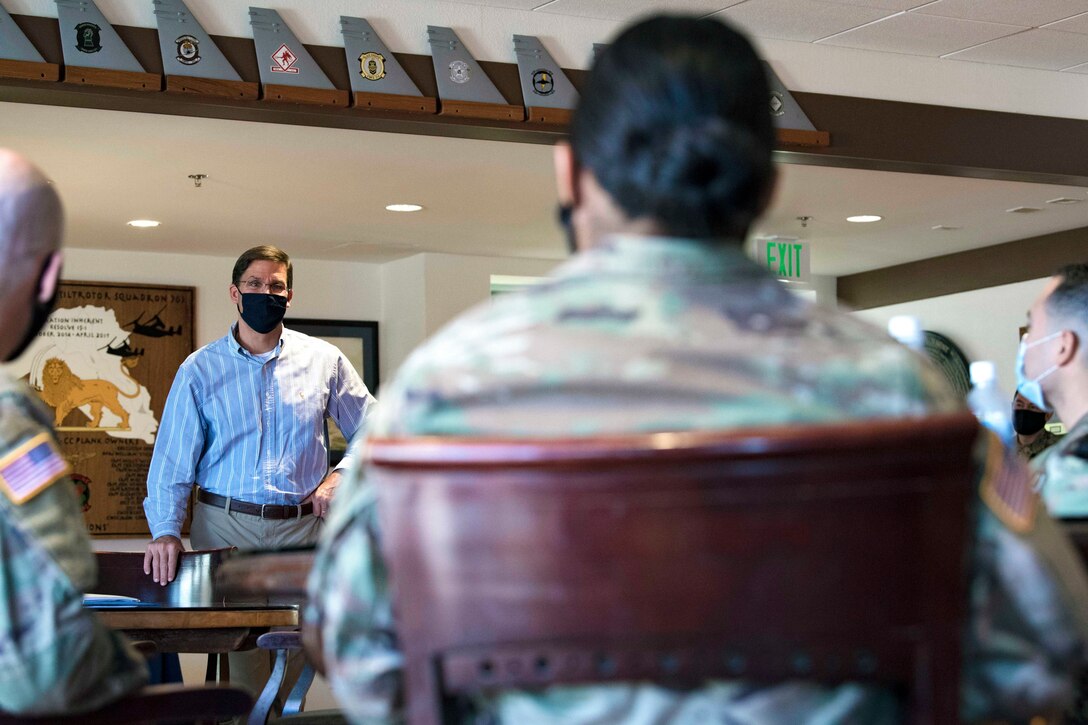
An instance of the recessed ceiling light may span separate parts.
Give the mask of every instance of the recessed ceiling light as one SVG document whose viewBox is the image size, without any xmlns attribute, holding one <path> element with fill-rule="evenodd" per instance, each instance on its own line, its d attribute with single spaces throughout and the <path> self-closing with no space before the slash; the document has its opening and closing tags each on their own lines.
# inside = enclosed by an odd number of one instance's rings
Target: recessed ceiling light
<svg viewBox="0 0 1088 725">
<path fill-rule="evenodd" d="M 416 212 L 423 209 L 422 205 L 401 203 L 402 204 L 390 204 L 385 207 L 386 210 L 394 212 Z"/>
<path fill-rule="evenodd" d="M 1065 197 L 1060 197 L 1053 199 L 1049 200 L 1045 203 L 1052 204 L 1072 204 L 1081 203 L 1082 200 L 1080 199 Z"/>
<path fill-rule="evenodd" d="M 1041 211 L 1041 208 L 1023 206 L 1013 207 L 1015 208 L 1006 209 L 1006 213 L 1011 213 L 1026 214 L 1033 213 Z"/>
<path fill-rule="evenodd" d="M 143 219 L 135 219 L 127 222 L 127 225 L 138 228 L 151 228 L 160 226 L 161 222 L 155 220 Z"/>
<path fill-rule="evenodd" d="M 845 218 L 848 222 L 861 223 L 867 223 L 881 221 L 884 217 L 877 215 L 856 215 Z"/>
</svg>

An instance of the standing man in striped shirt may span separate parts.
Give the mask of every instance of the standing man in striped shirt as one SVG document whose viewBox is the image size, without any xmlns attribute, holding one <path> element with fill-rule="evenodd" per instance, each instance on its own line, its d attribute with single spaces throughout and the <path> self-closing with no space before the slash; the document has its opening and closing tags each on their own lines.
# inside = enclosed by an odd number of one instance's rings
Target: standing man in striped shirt
<svg viewBox="0 0 1088 725">
<path fill-rule="evenodd" d="M 347 358 L 330 343 L 284 328 L 283 318 L 292 298 L 293 268 L 287 253 L 273 246 L 258 246 L 243 252 L 234 266 L 229 295 L 240 316 L 227 335 L 192 353 L 180 367 L 169 393 L 151 461 L 144 507 L 153 539 L 145 553 L 144 571 L 165 587 L 174 577 L 182 547 L 181 528 L 192 487 L 197 486 L 190 535 L 193 548 L 204 549 L 234 546 L 243 549 L 295 547 L 315 543 L 340 479 L 340 468 L 352 463 L 351 451 L 336 470 L 329 472 L 325 420 L 330 415 L 349 441 L 360 431 L 374 399 Z M 259 693 L 270 672 L 269 652 L 253 650 L 230 654 L 231 680 Z M 299 657 L 284 686 L 288 692 L 302 663 Z"/>
</svg>

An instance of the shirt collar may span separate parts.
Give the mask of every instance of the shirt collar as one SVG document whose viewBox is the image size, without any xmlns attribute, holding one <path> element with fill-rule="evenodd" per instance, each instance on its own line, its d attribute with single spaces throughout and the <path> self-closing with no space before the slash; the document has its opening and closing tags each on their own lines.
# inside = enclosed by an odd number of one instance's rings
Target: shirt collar
<svg viewBox="0 0 1088 725">
<path fill-rule="evenodd" d="M 238 323 L 234 322 L 231 326 L 228 335 L 228 342 L 236 352 L 250 359 L 256 359 L 256 356 L 246 350 L 240 343 L 237 336 Z M 285 327 L 282 332 L 279 340 L 275 348 L 273 348 L 274 355 L 271 357 L 277 358 L 282 354 L 284 342 L 287 331 Z"/>
</svg>

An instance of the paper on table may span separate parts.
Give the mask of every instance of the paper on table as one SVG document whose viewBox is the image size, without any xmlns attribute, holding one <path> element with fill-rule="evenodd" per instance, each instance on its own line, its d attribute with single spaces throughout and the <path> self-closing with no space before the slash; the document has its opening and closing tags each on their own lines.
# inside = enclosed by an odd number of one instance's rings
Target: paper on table
<svg viewBox="0 0 1088 725">
<path fill-rule="evenodd" d="M 111 605 L 130 605 L 141 602 L 138 598 L 129 596 L 105 594 L 87 593 L 83 595 L 83 601 L 84 605 L 96 606 Z"/>
</svg>

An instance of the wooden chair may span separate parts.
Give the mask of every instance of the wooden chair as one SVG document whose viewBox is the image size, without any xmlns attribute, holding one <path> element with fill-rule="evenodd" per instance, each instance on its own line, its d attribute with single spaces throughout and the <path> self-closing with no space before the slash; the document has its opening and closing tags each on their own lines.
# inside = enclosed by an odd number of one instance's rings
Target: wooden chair
<svg viewBox="0 0 1088 725">
<path fill-rule="evenodd" d="M 206 606 L 222 601 L 225 595 L 216 588 L 215 573 L 220 565 L 234 553 L 235 549 L 225 548 L 182 552 L 175 579 L 164 587 L 156 583 L 143 570 L 144 552 L 95 552 L 98 568 L 98 581 L 91 593 L 118 595 L 134 597 L 143 602 L 151 602 L 172 607 L 191 607 Z M 167 652 L 173 651 L 168 635 L 151 629 L 128 633 L 130 638 L 154 642 L 160 651 Z M 206 682 L 216 682 L 220 665 L 226 670 L 226 657 L 209 653 L 206 674 Z M 244 637 L 245 633 L 239 629 L 238 637 Z"/>
<path fill-rule="evenodd" d="M 122 723 L 133 725 L 177 725 L 197 723 L 214 723 L 247 713 L 253 704 L 253 698 L 245 690 L 235 687 L 210 685 L 201 687 L 189 687 L 177 685 L 157 685 L 144 688 L 94 711 L 63 716 L 53 715 L 36 717 L 0 714 L 0 725 L 115 725 Z"/>
<path fill-rule="evenodd" d="M 229 597 L 261 600 L 271 604 L 296 604 L 303 607 L 308 596 L 307 581 L 313 565 L 315 550 L 311 547 L 299 549 L 239 552 L 221 566 L 216 573 L 216 588 Z M 256 646 L 277 653 L 270 677 L 249 715 L 247 725 L 263 725 L 267 722 L 277 695 L 286 675 L 288 653 L 303 649 L 300 630 L 269 632 L 258 637 Z M 307 661 L 283 706 L 282 716 L 298 715 L 315 675 L 314 666 Z M 319 716 L 331 721 L 327 713 Z M 302 718 L 288 718 L 300 723 Z"/>
<path fill-rule="evenodd" d="M 973 495 L 971 449 L 979 427 L 969 414 L 908 420 L 801 426 L 719 433 L 672 433 L 564 440 L 401 439 L 370 442 L 368 478 L 378 489 L 383 552 L 389 566 L 400 645 L 406 657 L 407 717 L 412 725 L 436 724 L 451 716 L 454 698 L 480 691 L 606 681 L 651 681 L 682 688 L 713 678 L 771 682 L 788 679 L 882 682 L 907 693 L 907 708 L 915 722 L 955 722 L 959 716 L 961 651 L 966 602 L 969 509 Z"/>
</svg>

